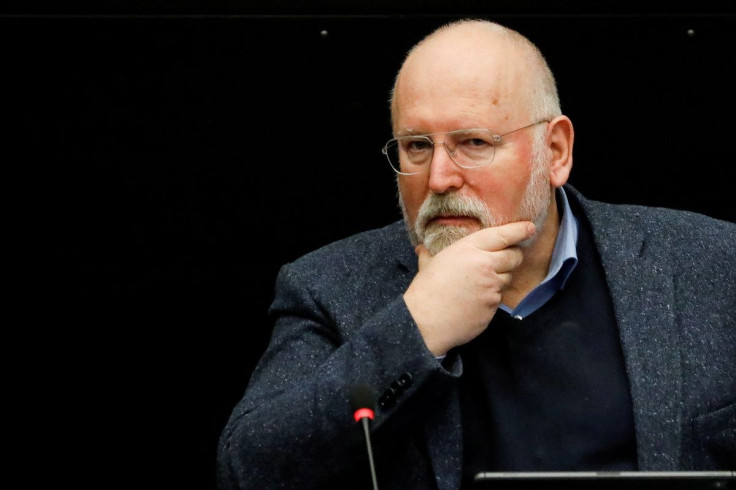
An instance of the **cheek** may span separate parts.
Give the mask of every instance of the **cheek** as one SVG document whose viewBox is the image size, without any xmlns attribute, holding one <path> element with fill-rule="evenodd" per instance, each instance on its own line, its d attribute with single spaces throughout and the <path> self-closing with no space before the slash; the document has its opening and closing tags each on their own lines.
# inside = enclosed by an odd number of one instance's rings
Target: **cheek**
<svg viewBox="0 0 736 490">
<path fill-rule="evenodd" d="M 471 180 L 466 181 L 466 185 L 473 189 L 475 194 L 486 203 L 493 212 L 500 216 L 514 216 L 524 195 L 530 176 L 530 165 L 518 162 L 528 162 L 530 158 L 526 155 L 520 155 L 518 160 L 514 164 L 492 166 L 482 175 L 477 175 Z"/>
<path fill-rule="evenodd" d="M 415 222 L 419 209 L 426 198 L 428 194 L 428 185 L 427 178 L 420 176 L 399 177 L 399 186 L 406 211 L 411 223 Z"/>
</svg>

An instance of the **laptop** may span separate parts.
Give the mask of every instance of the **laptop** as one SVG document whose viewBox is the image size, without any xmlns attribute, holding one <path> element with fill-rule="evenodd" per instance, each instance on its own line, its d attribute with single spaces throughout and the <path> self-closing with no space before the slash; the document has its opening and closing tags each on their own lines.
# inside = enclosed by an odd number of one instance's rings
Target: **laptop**
<svg viewBox="0 0 736 490">
<path fill-rule="evenodd" d="M 502 490 L 657 490 L 725 490 L 736 489 L 736 471 L 655 471 L 593 472 L 581 471 L 579 472 L 479 472 L 475 477 L 473 489 Z"/>
</svg>

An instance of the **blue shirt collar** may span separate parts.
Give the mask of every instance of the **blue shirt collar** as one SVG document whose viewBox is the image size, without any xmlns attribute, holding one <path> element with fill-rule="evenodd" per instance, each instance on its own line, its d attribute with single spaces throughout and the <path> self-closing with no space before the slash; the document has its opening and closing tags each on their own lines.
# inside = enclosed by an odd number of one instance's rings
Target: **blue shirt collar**
<svg viewBox="0 0 736 490">
<path fill-rule="evenodd" d="M 546 276 L 539 285 L 528 294 L 513 310 L 507 306 L 502 304 L 500 308 L 516 318 L 520 319 L 534 312 L 552 298 L 557 291 L 563 289 L 578 261 L 576 247 L 578 235 L 578 222 L 571 209 L 565 191 L 560 187 L 557 191 L 562 217 L 552 254 L 549 270 Z"/>
<path fill-rule="evenodd" d="M 543 285 L 555 278 L 559 277 L 559 289 L 563 289 L 571 273 L 578 261 L 576 247 L 578 236 L 578 224 L 577 219 L 573 214 L 567 197 L 563 188 L 559 188 L 558 196 L 562 205 L 562 217 L 558 234 L 556 240 L 552 255 L 549 271 L 547 275 L 540 285 Z"/>
</svg>

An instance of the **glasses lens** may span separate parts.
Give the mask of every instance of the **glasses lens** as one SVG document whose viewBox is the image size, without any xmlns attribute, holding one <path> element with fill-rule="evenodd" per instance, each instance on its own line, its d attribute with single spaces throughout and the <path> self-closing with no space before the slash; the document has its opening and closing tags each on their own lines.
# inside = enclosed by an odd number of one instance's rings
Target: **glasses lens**
<svg viewBox="0 0 736 490">
<path fill-rule="evenodd" d="M 482 129 L 465 130 L 455 131 L 447 134 L 445 145 L 454 161 L 462 167 L 469 168 L 481 167 L 490 164 L 494 157 L 495 151 L 492 134 L 490 131 Z"/>
<path fill-rule="evenodd" d="M 420 136 L 416 137 L 403 137 L 395 140 L 391 140 L 385 147 L 384 151 L 392 167 L 398 174 L 409 175 L 421 173 L 426 171 L 432 158 L 433 148 L 433 142 L 427 137 Z"/>
</svg>

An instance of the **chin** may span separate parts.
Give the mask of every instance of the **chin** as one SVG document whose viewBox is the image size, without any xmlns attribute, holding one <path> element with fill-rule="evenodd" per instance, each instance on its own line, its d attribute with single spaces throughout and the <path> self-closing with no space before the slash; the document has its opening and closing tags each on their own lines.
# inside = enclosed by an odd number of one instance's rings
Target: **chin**
<svg viewBox="0 0 736 490">
<path fill-rule="evenodd" d="M 435 255 L 443 249 L 479 229 L 477 226 L 449 226 L 429 225 L 424 231 L 422 242 L 431 254 Z"/>
<path fill-rule="evenodd" d="M 548 214 L 548 208 L 545 208 L 542 212 L 538 214 L 536 218 L 534 219 L 529 218 L 529 221 L 533 222 L 536 228 L 536 232 L 531 237 L 519 242 L 518 246 L 523 249 L 528 249 L 535 243 L 537 239 L 542 233 L 545 226 L 546 221 Z"/>
</svg>

